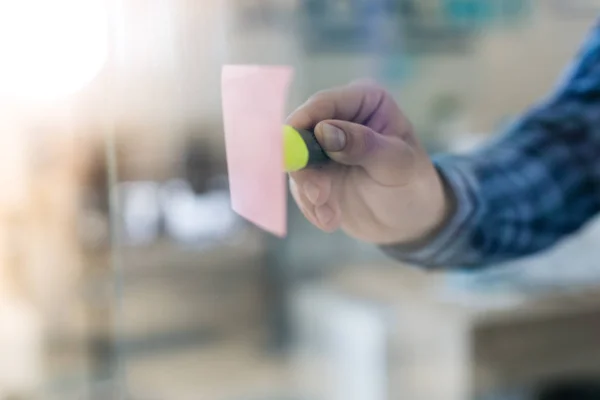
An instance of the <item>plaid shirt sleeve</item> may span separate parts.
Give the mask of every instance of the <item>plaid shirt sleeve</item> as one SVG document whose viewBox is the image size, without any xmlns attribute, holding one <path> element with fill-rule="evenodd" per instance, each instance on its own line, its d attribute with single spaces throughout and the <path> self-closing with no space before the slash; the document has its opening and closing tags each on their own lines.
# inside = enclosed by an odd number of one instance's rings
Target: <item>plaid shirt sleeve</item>
<svg viewBox="0 0 600 400">
<path fill-rule="evenodd" d="M 384 246 L 384 251 L 398 259 L 430 267 L 476 267 L 524 256 L 543 250 L 580 228 L 600 210 L 600 26 L 596 26 L 577 58 L 552 96 L 525 114 L 501 136 L 484 148 L 468 156 L 443 156 L 436 159 L 435 164 L 457 199 L 457 210 L 440 233 L 425 246 L 416 250 L 393 246 Z"/>
</svg>

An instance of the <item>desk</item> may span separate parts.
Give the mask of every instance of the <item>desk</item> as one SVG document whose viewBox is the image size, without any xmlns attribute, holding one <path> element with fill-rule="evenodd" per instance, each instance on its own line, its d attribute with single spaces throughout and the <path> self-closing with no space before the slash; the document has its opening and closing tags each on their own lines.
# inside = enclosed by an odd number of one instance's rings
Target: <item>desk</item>
<svg viewBox="0 0 600 400">
<path fill-rule="evenodd" d="M 356 301 L 361 300 L 371 304 L 376 303 L 392 316 L 387 340 L 389 399 L 410 399 L 463 400 L 494 391 L 517 387 L 527 388 L 557 378 L 579 375 L 600 377 L 600 290 L 590 290 L 567 294 L 555 294 L 530 298 L 491 299 L 487 296 L 476 296 L 468 301 L 457 302 L 440 296 L 443 283 L 440 276 L 397 266 L 358 268 L 331 277 L 322 289 Z"/>
</svg>

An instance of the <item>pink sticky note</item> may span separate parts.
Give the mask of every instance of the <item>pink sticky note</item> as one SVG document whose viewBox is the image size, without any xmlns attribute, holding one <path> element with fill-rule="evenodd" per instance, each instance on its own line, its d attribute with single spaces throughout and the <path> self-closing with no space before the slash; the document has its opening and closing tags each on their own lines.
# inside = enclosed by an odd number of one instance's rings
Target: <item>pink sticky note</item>
<svg viewBox="0 0 600 400">
<path fill-rule="evenodd" d="M 222 68 L 222 99 L 227 161 L 232 207 L 235 212 L 263 229 L 282 237 L 286 235 L 287 229 L 286 194 L 286 180 L 283 168 L 283 140 L 282 131 L 288 87 L 294 73 L 290 67 L 229 65 Z"/>
</svg>

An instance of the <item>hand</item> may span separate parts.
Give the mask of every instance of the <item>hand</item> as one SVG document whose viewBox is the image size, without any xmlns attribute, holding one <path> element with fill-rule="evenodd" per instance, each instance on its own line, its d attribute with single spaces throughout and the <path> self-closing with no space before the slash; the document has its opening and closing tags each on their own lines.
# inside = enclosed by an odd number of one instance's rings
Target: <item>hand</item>
<svg viewBox="0 0 600 400">
<path fill-rule="evenodd" d="M 423 240 L 442 225 L 450 211 L 451 204 L 441 179 L 426 153 L 415 138 L 411 126 L 389 93 L 371 82 L 359 82 L 347 86 L 317 93 L 290 115 L 286 123 L 299 129 L 314 129 L 316 138 L 334 162 L 320 168 L 310 168 L 290 174 L 291 191 L 298 205 L 308 220 L 322 230 L 331 232 L 340 228 L 348 234 L 358 239 L 377 244 L 411 243 Z"/>
</svg>

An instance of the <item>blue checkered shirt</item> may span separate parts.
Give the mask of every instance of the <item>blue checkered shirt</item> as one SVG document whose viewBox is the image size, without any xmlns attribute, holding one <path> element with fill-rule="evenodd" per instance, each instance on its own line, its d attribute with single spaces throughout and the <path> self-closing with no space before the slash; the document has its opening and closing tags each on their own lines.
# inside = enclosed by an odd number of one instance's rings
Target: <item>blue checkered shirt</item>
<svg viewBox="0 0 600 400">
<path fill-rule="evenodd" d="M 476 267 L 533 254 L 548 248 L 561 239 L 577 231 L 600 210 L 600 23 L 592 32 L 579 55 L 551 96 L 525 114 L 502 135 L 475 153 L 465 156 L 443 156 L 436 159 L 435 163 L 457 198 L 457 210 L 440 233 L 425 246 L 416 250 L 395 246 L 385 247 L 385 251 L 398 259 L 430 267 Z"/>
</svg>

